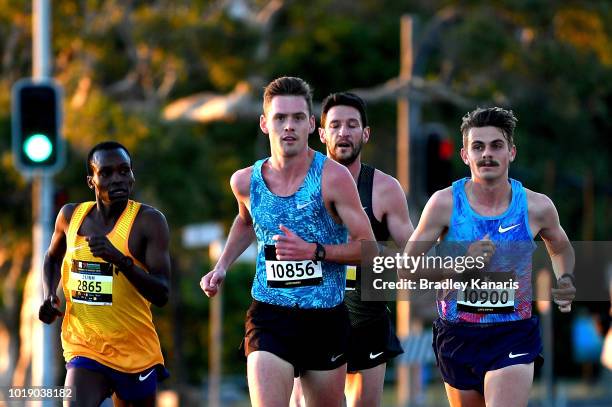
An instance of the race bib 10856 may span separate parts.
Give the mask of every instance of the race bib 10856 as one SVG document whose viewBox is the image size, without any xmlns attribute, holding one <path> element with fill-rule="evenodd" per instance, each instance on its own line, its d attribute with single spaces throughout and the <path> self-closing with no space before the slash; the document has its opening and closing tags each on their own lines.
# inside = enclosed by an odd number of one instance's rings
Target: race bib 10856
<svg viewBox="0 0 612 407">
<path fill-rule="evenodd" d="M 294 261 L 281 261 L 276 259 L 276 249 L 274 245 L 265 245 L 264 249 L 267 280 L 267 286 L 271 288 L 290 288 L 302 286 L 310 286 L 322 284 L 322 271 L 321 262 L 316 262 L 312 260 Z"/>
</svg>

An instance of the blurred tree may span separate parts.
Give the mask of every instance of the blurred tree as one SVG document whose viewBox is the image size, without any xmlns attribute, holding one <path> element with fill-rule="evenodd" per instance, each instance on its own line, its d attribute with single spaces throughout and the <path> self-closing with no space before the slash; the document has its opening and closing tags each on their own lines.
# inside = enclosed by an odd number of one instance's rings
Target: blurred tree
<svg viewBox="0 0 612 407">
<path fill-rule="evenodd" d="M 214 220 L 229 225 L 237 209 L 227 183 L 232 172 L 266 154 L 266 143 L 257 126 L 262 86 L 272 78 L 284 74 L 305 77 L 314 87 L 316 101 L 333 91 L 357 88 L 370 99 L 369 111 L 373 128 L 373 143 L 365 152 L 367 159 L 388 172 L 394 173 L 395 115 L 394 96 L 408 85 L 395 81 L 399 68 L 399 15 L 408 12 L 418 17 L 416 51 L 424 53 L 413 83 L 433 95 L 422 104 L 422 121 L 438 121 L 455 130 L 455 145 L 461 145 L 458 130 L 461 116 L 474 104 L 510 106 L 520 118 L 517 139 L 519 156 L 514 170 L 527 186 L 540 191 L 545 182 L 571 238 L 580 238 L 583 179 L 594 178 L 595 216 L 606 220 L 593 225 L 593 238 L 608 239 L 611 226 L 609 214 L 610 185 L 612 93 L 611 13 L 607 0 L 583 2 L 543 1 L 462 2 L 453 0 L 395 2 L 390 0 L 313 0 L 307 3 L 287 0 L 128 0 L 53 1 L 53 34 L 54 76 L 66 88 L 64 132 L 70 144 L 67 167 L 55 180 L 71 202 L 93 199 L 85 184 L 85 154 L 95 143 L 108 139 L 118 140 L 132 150 L 137 181 L 136 197 L 161 209 L 170 221 L 176 278 L 172 294 L 180 297 L 176 310 L 156 310 L 159 332 L 171 368 L 187 371 L 179 377 L 198 385 L 207 369 L 206 354 L 208 302 L 199 291 L 198 280 L 207 267 L 198 254 L 181 248 L 180 228 L 188 223 Z M 10 86 L 20 77 L 29 76 L 31 64 L 30 0 L 0 0 L 0 190 L 0 326 L 0 356 L 0 385 L 11 383 L 20 347 L 18 317 L 26 271 L 30 266 L 30 185 L 14 170 L 10 153 Z M 216 96 L 235 95 L 215 102 L 244 102 L 246 108 L 220 122 L 202 124 L 166 122 L 160 112 L 171 102 L 196 94 L 206 103 Z M 248 297 L 249 272 L 243 269 L 229 278 L 226 301 L 227 352 L 238 344 Z M 228 370 L 241 371 L 243 362 L 227 354 Z M 178 346 L 184 346 L 183 366 L 173 365 Z M 455 160 L 456 176 L 463 166 Z M 215 114 L 208 104 L 203 114 Z M 315 137 L 310 144 L 320 147 Z"/>
</svg>

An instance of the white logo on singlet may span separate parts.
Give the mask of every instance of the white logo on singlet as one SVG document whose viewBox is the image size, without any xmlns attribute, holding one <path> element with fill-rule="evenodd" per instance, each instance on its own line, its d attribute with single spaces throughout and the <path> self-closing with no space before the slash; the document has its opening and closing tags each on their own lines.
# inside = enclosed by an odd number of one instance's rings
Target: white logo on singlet
<svg viewBox="0 0 612 407">
<path fill-rule="evenodd" d="M 312 200 L 314 201 L 312 201 L 305 203 L 298 203 L 296 207 L 297 207 L 298 210 L 302 209 L 307 206 L 311 204 L 316 201 Z"/>
<path fill-rule="evenodd" d="M 511 351 L 508 356 L 508 357 L 512 359 L 515 358 L 522 356 L 528 355 L 528 353 L 525 353 L 513 354 Z"/>
<path fill-rule="evenodd" d="M 501 224 L 500 223 L 498 230 L 499 233 L 504 233 L 517 227 L 521 225 L 519 224 L 513 225 L 505 228 L 501 226 Z"/>
</svg>

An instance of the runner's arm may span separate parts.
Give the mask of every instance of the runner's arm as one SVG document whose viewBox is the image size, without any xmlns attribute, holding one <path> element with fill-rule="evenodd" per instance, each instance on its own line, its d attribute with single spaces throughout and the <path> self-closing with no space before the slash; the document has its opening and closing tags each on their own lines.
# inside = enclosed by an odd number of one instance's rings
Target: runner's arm
<svg viewBox="0 0 612 407">
<path fill-rule="evenodd" d="M 534 207 L 536 221 L 540 229 L 539 234 L 545 244 L 551 259 L 553 269 L 557 278 L 559 278 L 565 274 L 569 274 L 573 275 L 575 263 L 575 256 L 574 251 L 565 232 L 560 224 L 558 213 L 552 201 L 546 195 L 538 194 L 534 198 Z"/>
<path fill-rule="evenodd" d="M 435 192 L 430 198 L 422 212 L 418 225 L 410 237 L 404 249 L 404 254 L 408 256 L 418 256 L 427 253 L 448 227 L 452 210 L 452 194 L 449 188 Z M 414 278 L 419 270 L 414 271 L 406 269 L 398 268 L 398 276 L 405 279 Z M 429 269 L 427 278 L 441 278 L 443 273 L 437 273 L 434 277 Z"/>
<path fill-rule="evenodd" d="M 250 245 L 255 239 L 255 233 L 253 227 L 253 222 L 247 204 L 249 200 L 250 191 L 251 167 L 235 172 L 230 180 L 230 185 L 238 204 L 238 213 L 231 227 L 228 235 L 227 242 L 220 257 L 215 267 L 226 272 L 233 263 Z"/>
<path fill-rule="evenodd" d="M 54 230 L 48 250 L 45 254 L 43 266 L 43 298 L 47 298 L 51 294 L 56 294 L 61 275 L 61 266 L 66 250 L 66 233 L 68 225 L 67 216 L 70 216 L 73 209 L 73 204 L 68 204 L 61 209 L 57 216 Z"/>
<path fill-rule="evenodd" d="M 49 247 L 45 255 L 43 265 L 43 276 L 42 280 L 43 290 L 43 302 L 40 307 L 39 312 L 39 319 L 46 323 L 52 323 L 57 317 L 63 315 L 59 309 L 59 299 L 57 296 L 57 291 L 61 276 L 61 267 L 64 256 L 66 252 L 66 234 L 70 218 L 74 209 L 74 204 L 66 204 L 60 211 L 57 216 L 54 230 Z"/>
<path fill-rule="evenodd" d="M 250 245 L 255 239 L 255 234 L 250 216 L 246 219 L 239 213 L 236 217 L 231 227 L 228 235 L 227 242 L 219 259 L 214 269 L 219 269 L 227 271 L 234 262 Z"/>
<path fill-rule="evenodd" d="M 238 214 L 233 223 L 228 236 L 226 244 L 219 259 L 214 267 L 211 271 L 201 278 L 200 282 L 200 286 L 207 296 L 211 297 L 215 295 L 225 278 L 226 272 L 233 263 L 249 246 L 255 239 L 252 218 L 248 209 L 248 204 L 250 196 L 250 182 L 252 171 L 252 166 L 238 171 L 234 173 L 230 181 L 230 185 L 238 203 Z"/>
<path fill-rule="evenodd" d="M 409 216 L 409 210 L 404 192 L 397 180 L 387 175 L 385 181 L 386 184 L 382 194 L 378 195 L 377 199 L 381 199 L 385 208 L 384 213 L 386 216 L 387 227 L 392 238 L 399 249 L 404 248 L 413 232 L 414 228 Z"/>
<path fill-rule="evenodd" d="M 530 219 L 533 212 L 533 217 L 539 229 L 539 234 L 545 244 L 550 257 L 554 273 L 557 278 L 557 287 L 551 290 L 553 295 L 554 302 L 558 305 L 561 312 L 567 312 L 571 311 L 571 304 L 575 297 L 576 289 L 574 285 L 574 281 L 575 253 L 567 236 L 560 223 L 558 214 L 553 202 L 545 195 L 529 191 L 529 200 Z"/>
<path fill-rule="evenodd" d="M 334 245 L 324 245 L 326 253 L 325 260 L 345 264 L 360 264 L 362 259 L 362 241 L 374 242 L 375 238 L 366 214 L 361 205 L 356 185 L 348 170 L 343 166 L 331 160 L 326 160 L 330 163 L 324 167 L 323 192 L 326 201 L 331 201 L 343 224 L 347 227 L 349 234 L 349 243 Z"/>
<path fill-rule="evenodd" d="M 142 296 L 155 305 L 161 307 L 167 303 L 169 296 L 170 263 L 169 246 L 169 230 L 167 222 L 163 214 L 157 210 L 151 208 L 141 213 L 142 219 L 140 220 L 144 226 L 146 241 L 144 264 L 147 270 L 146 271 L 134 264 L 132 267 L 127 267 L 120 270 L 133 285 Z"/>
</svg>

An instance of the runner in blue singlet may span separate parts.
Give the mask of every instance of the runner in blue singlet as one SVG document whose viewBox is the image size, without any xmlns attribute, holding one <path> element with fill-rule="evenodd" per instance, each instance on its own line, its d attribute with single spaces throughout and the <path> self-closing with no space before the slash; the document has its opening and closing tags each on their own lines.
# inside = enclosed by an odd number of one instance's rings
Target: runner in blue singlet
<svg viewBox="0 0 612 407">
<path fill-rule="evenodd" d="M 308 136 L 315 128 L 315 119 L 312 113 L 312 95 L 308 84 L 299 78 L 283 77 L 271 82 L 265 89 L 260 127 L 270 140 L 271 156 L 235 173 L 230 183 L 240 209 L 229 234 L 227 244 L 215 268 L 201 279 L 201 287 L 209 297 L 216 294 L 231 264 L 256 238 L 258 246 L 256 272 L 252 288 L 253 302 L 246 316 L 244 348 L 247 357 L 247 373 L 252 406 L 288 406 L 294 377 L 301 376 L 307 404 L 341 407 L 346 369 L 346 350 L 349 322 L 346 308 L 343 303 L 345 268 L 342 264 L 359 262 L 361 257 L 361 241 L 374 239 L 367 217 L 360 205 L 357 189 L 347 169 L 308 147 Z"/>
<path fill-rule="evenodd" d="M 517 120 L 511 111 L 495 107 L 484 109 L 479 108 L 464 116 L 461 130 L 463 137 L 462 160 L 470 167 L 471 177 L 457 181 L 451 187 L 435 192 L 425 207 L 418 225 L 405 249 L 407 255 L 416 256 L 426 252 L 439 237 L 446 241 L 461 242 L 467 246 L 467 255 L 487 258 L 487 273 L 514 273 L 513 278 L 520 282 L 516 291 L 503 293 L 498 290 L 451 290 L 438 292 L 439 319 L 434 323 L 434 348 L 451 406 L 526 406 L 533 378 L 534 362 L 540 359 L 541 344 L 537 319 L 531 315 L 531 254 L 533 250 L 533 237 L 539 235 L 546 243 L 558 281 L 558 288 L 553 289 L 553 297 L 562 312 L 569 312 L 575 293 L 573 282 L 574 252 L 560 223 L 555 206 L 547 196 L 525 189 L 519 182 L 508 178 L 508 168 L 516 155 L 513 135 Z M 502 294 L 504 299 L 503 304 L 498 300 Z"/>
</svg>

